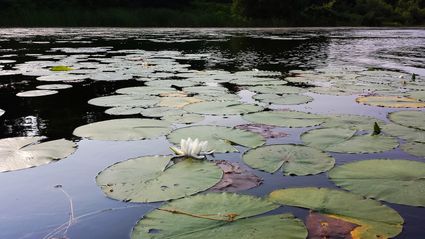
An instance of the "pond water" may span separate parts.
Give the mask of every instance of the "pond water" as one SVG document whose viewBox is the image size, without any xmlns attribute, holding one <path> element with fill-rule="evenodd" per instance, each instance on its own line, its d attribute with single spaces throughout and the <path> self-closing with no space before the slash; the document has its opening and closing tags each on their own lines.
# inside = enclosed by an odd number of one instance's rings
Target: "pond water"
<svg viewBox="0 0 425 239">
<path fill-rule="evenodd" d="M 363 96 L 385 95 L 409 96 L 410 91 L 397 88 L 397 92 L 376 87 L 351 88 L 352 82 L 338 88 L 330 87 L 330 82 L 322 80 L 316 86 L 310 76 L 329 77 L 346 72 L 360 78 L 364 72 L 390 71 L 394 74 L 385 78 L 394 81 L 407 80 L 414 73 L 419 79 L 415 89 L 425 90 L 425 30 L 421 29 L 177 29 L 125 29 L 117 28 L 13 29 L 0 29 L 0 109 L 6 111 L 0 118 L 0 138 L 23 136 L 45 136 L 52 140 L 64 138 L 78 143 L 78 148 L 71 156 L 53 163 L 32 168 L 0 173 L 0 238 L 129 238 L 133 227 L 143 215 L 160 206 L 160 203 L 128 203 L 107 198 L 96 184 L 95 176 L 108 166 L 128 159 L 150 155 L 169 155 L 171 143 L 163 136 L 145 140 L 119 141 L 92 140 L 73 136 L 73 130 L 80 126 L 104 120 L 126 118 L 141 118 L 141 114 L 125 115 L 111 115 L 104 112 L 109 108 L 88 104 L 89 99 L 112 95 L 120 88 L 149 85 L 152 81 L 189 80 L 202 85 L 226 90 L 226 94 L 208 95 L 204 100 L 219 100 L 222 96 L 249 104 L 256 104 L 276 110 L 292 110 L 322 114 L 352 114 L 373 117 L 388 123 L 387 114 L 404 108 L 379 107 L 357 103 L 356 98 Z M 269 104 L 256 100 L 252 85 L 245 82 L 257 80 L 264 76 L 265 80 L 281 81 L 287 78 L 303 78 L 302 81 L 289 81 L 288 85 L 303 90 L 302 94 L 312 98 L 306 103 L 289 105 Z M 324 187 L 338 189 L 325 173 L 312 176 L 285 176 L 278 172 L 272 174 L 253 169 L 254 174 L 264 179 L 261 186 L 239 193 L 263 196 L 277 189 L 299 187 Z M 421 238 L 425 233 L 425 208 L 382 202 L 398 212 L 405 220 L 403 231 L 395 238 Z M 359 160 L 380 158 L 405 159 L 424 162 L 425 158 L 409 154 L 398 148 L 384 152 L 364 154 L 332 153 L 337 166 Z M 267 139 L 267 144 L 303 144 L 300 135 L 316 127 L 276 128 L 289 136 Z M 238 115 L 208 115 L 195 125 L 219 125 L 231 127 L 249 122 Z M 73 88 L 59 89 L 57 94 L 35 97 L 17 97 L 17 93 L 34 90 L 37 86 L 58 83 L 70 84 Z M 248 148 L 237 146 L 240 152 L 215 154 L 215 159 L 224 159 L 242 164 L 241 156 Z M 309 210 L 292 207 L 282 207 L 271 213 L 290 212 L 303 220 L 307 215 Z M 57 65 L 71 66 L 74 70 L 67 72 L 52 72 L 48 68 Z M 67 230 L 54 230 L 69 221 L 71 210 L 77 219 Z M 63 81 L 48 81 L 62 76 Z M 367 85 L 372 81 L 357 78 Z M 185 87 L 172 86 L 178 92 Z M 172 128 L 185 127 L 183 123 Z M 398 138 L 401 145 L 406 142 Z M 158 87 L 162 83 L 154 82 Z"/>
</svg>

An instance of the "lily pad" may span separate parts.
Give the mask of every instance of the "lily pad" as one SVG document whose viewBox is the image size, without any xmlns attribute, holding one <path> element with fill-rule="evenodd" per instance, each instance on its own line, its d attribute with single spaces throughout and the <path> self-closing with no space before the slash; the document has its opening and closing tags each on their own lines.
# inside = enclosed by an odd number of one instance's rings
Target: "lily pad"
<svg viewBox="0 0 425 239">
<path fill-rule="evenodd" d="M 66 66 L 54 66 L 49 69 L 52 71 L 69 71 L 74 70 L 73 68 Z"/>
<path fill-rule="evenodd" d="M 160 101 L 158 105 L 158 106 L 169 107 L 178 108 L 182 108 L 186 106 L 187 105 L 195 103 L 202 102 L 203 100 L 193 97 L 161 97 Z"/>
<path fill-rule="evenodd" d="M 419 111 L 397 111 L 399 112 L 394 112 L 389 114 L 389 119 L 393 122 L 404 126 L 418 129 L 423 130 L 425 130 L 425 112 Z"/>
<path fill-rule="evenodd" d="M 387 124 L 382 127 L 382 130 L 387 134 L 398 137 L 405 140 L 418 142 L 425 143 L 425 131 L 413 128 L 411 128 L 403 126 L 396 124 Z"/>
<path fill-rule="evenodd" d="M 326 151 L 342 153 L 376 153 L 391 150 L 398 147 L 398 141 L 392 137 L 381 135 L 356 135 L 357 132 L 354 130 L 338 128 L 324 128 L 322 129 L 317 129 L 309 131 L 301 135 L 301 139 L 305 142 L 306 145 Z"/>
<path fill-rule="evenodd" d="M 298 87 L 290 86 L 284 86 L 280 85 L 274 86 L 266 86 L 262 85 L 264 86 L 257 86 L 249 87 L 248 90 L 256 93 L 265 94 L 297 94 L 306 92 L 307 91 L 303 89 Z"/>
<path fill-rule="evenodd" d="M 283 127 L 296 128 L 301 127 L 305 127 L 316 126 L 321 124 L 325 121 L 325 117 L 319 115 L 301 112 L 291 111 L 265 111 L 263 112 L 255 113 L 244 115 L 243 118 L 248 121 L 255 123 L 262 124 L 273 125 Z"/>
<path fill-rule="evenodd" d="M 356 130 L 361 130 L 372 131 L 373 129 L 374 123 L 377 122 L 379 126 L 381 126 L 385 124 L 385 122 L 372 117 L 367 116 L 351 115 L 332 115 L 334 116 L 329 116 L 329 118 L 326 122 L 322 124 L 322 127 L 327 128 L 342 128 Z"/>
<path fill-rule="evenodd" d="M 399 234 L 402 230 L 403 218 L 394 210 L 373 200 L 364 198 L 360 196 L 347 192 L 322 188 L 294 188 L 288 189 L 277 190 L 271 193 L 269 197 L 272 201 L 285 205 L 306 208 L 330 217 L 359 225 L 351 233 L 352 238 L 360 239 L 392 238 Z"/>
<path fill-rule="evenodd" d="M 252 168 L 259 169 L 271 173 L 273 173 L 280 169 L 286 175 L 312 175 L 321 173 L 327 171 L 333 167 L 335 163 L 334 158 L 319 150 L 305 146 L 297 145 L 269 145 L 247 151 L 243 156 L 243 161 Z"/>
<path fill-rule="evenodd" d="M 245 190 L 253 188 L 258 186 L 262 183 L 262 179 L 246 169 L 241 167 L 238 163 L 235 163 L 224 160 L 216 161 L 216 165 L 222 169 L 224 173 L 223 178 L 213 187 L 208 190 L 211 192 L 236 192 Z"/>
<path fill-rule="evenodd" d="M 170 132 L 170 123 L 165 121 L 149 119 L 142 119 L 130 118 L 128 119 L 117 119 L 104 121 L 93 123 L 87 125 L 81 126 L 74 130 L 73 134 L 77 136 L 94 140 L 140 140 L 144 139 L 155 138 L 166 134 Z"/>
<path fill-rule="evenodd" d="M 108 109 L 104 112 L 107 114 L 112 115 L 135 115 L 140 114 L 140 112 L 145 108 L 137 107 L 114 107 L 112 108 Z"/>
<path fill-rule="evenodd" d="M 66 84 L 49 84 L 47 85 L 40 85 L 36 87 L 37 89 L 44 90 L 56 90 L 72 88 L 72 85 Z"/>
<path fill-rule="evenodd" d="M 170 202 L 146 215 L 143 219 L 138 222 L 133 230 L 131 237 L 133 239 L 150 238 L 177 238 L 186 239 L 209 238 L 215 239 L 226 238 L 233 235 L 243 238 L 250 238 L 254 239 L 267 238 L 280 238 L 303 239 L 307 237 L 307 232 L 302 222 L 289 214 L 282 214 L 278 215 L 253 217 L 275 209 L 277 206 L 265 200 L 251 196 L 226 193 L 218 194 L 212 193 L 204 195 L 198 195 Z"/>
<path fill-rule="evenodd" d="M 183 87 L 189 87 L 194 86 L 199 83 L 197 83 L 193 81 L 181 79 L 177 80 L 178 79 L 172 79 L 168 80 L 157 80 L 146 82 L 145 84 L 149 86 L 158 87 L 168 87 L 172 86 Z"/>
<path fill-rule="evenodd" d="M 159 99 L 149 96 L 143 96 L 123 95 L 113 95 L 109 96 L 99 97 L 92 99 L 87 102 L 92 105 L 104 107 L 125 107 L 129 108 L 140 107 L 150 107 L 155 105 L 159 103 Z"/>
<path fill-rule="evenodd" d="M 425 163 L 407 160 L 377 159 L 365 160 L 347 164 L 337 167 L 329 172 L 330 179 L 338 186 L 353 192 L 367 197 L 389 202 L 413 206 L 425 206 L 425 198 L 423 192 L 425 185 L 424 174 L 425 176 Z"/>
<path fill-rule="evenodd" d="M 181 109 L 166 107 L 155 107 L 151 108 L 141 109 L 140 114 L 141 114 L 146 117 L 161 117 L 171 115 L 182 115 L 186 113 L 188 113 L 187 112 Z"/>
<path fill-rule="evenodd" d="M 111 198 L 124 201 L 139 202 L 153 202 L 162 201 L 179 198 L 198 193 L 212 187 L 220 181 L 223 173 L 221 169 L 211 162 L 202 160 L 185 159 L 170 166 L 173 156 L 149 156 L 132 159 L 115 164 L 104 170 L 96 177 L 96 181 L 106 195 Z"/>
<path fill-rule="evenodd" d="M 188 124 L 199 122 L 203 120 L 204 120 L 204 116 L 196 114 L 184 114 L 182 115 L 169 115 L 162 117 L 162 119 L 173 123 Z"/>
<path fill-rule="evenodd" d="M 275 126 L 273 126 L 262 124 L 242 124 L 244 125 L 239 125 L 235 126 L 235 128 L 243 130 L 245 130 L 253 132 L 258 133 L 264 137 L 265 138 L 280 138 L 288 136 L 288 134 L 282 131 L 278 131 Z"/>
<path fill-rule="evenodd" d="M 31 91 L 27 91 L 21 92 L 16 94 L 16 96 L 21 97 L 37 97 L 44 96 L 53 95 L 58 93 L 58 91 L 52 90 L 29 90 Z"/>
<path fill-rule="evenodd" d="M 409 96 L 411 98 L 413 98 L 420 101 L 425 102 L 425 91 L 414 91 L 416 92 L 412 92 Z"/>
<path fill-rule="evenodd" d="M 122 88 L 117 90 L 116 93 L 120 94 L 135 95 L 141 97 L 151 95 L 156 95 L 165 94 L 176 93 L 177 91 L 176 89 L 168 87 L 155 87 L 143 86 L 139 86 L 137 87 L 132 87 Z"/>
<path fill-rule="evenodd" d="M 238 152 L 238 150 L 233 146 L 238 145 L 251 148 L 255 148 L 264 144 L 266 140 L 260 135 L 255 133 L 237 129 L 227 127 L 219 126 L 190 126 L 192 127 L 181 128 L 174 131 L 166 137 L 174 144 L 179 144 L 181 139 L 186 139 L 189 137 L 193 138 L 197 138 L 202 141 L 208 141 L 208 147 L 207 151 L 213 150 L 216 152 L 226 153 L 227 152 Z"/>
<path fill-rule="evenodd" d="M 425 107 L 425 102 L 420 102 L 415 99 L 410 98 L 406 97 L 390 96 L 367 96 L 363 97 L 360 97 L 355 100 L 359 103 L 360 103 L 372 106 L 376 106 L 394 108 L 421 108 Z"/>
<path fill-rule="evenodd" d="M 412 155 L 414 155 L 420 157 L 424 157 L 425 159 L 425 145 L 424 143 L 410 142 L 411 143 L 407 143 L 401 146 L 401 149 L 406 152 Z"/>
<path fill-rule="evenodd" d="M 191 104 L 184 107 L 184 110 L 194 113 L 212 115 L 235 115 L 244 114 L 252 112 L 257 112 L 263 110 L 263 108 L 259 106 L 230 101 L 220 102 L 213 101 L 211 102 L 203 102 Z"/>
<path fill-rule="evenodd" d="M 313 98 L 309 96 L 296 94 L 284 94 L 280 95 L 274 94 L 258 94 L 254 96 L 253 97 L 253 98 L 260 101 L 264 103 L 274 104 L 281 105 L 289 105 L 304 104 L 313 101 Z"/>
<path fill-rule="evenodd" d="M 0 156 L 1 160 L 0 165 L 0 172 L 18 170 L 47 164 L 57 160 L 65 158 L 72 154 L 77 146 L 74 142 L 62 139 L 53 141 L 41 142 L 44 137 L 16 137 L 12 138 L 0 139 Z"/>
<path fill-rule="evenodd" d="M 90 75 L 90 79 L 97 81 L 120 81 L 129 80 L 133 78 L 133 75 L 120 72 L 101 72 L 97 73 Z"/>
</svg>

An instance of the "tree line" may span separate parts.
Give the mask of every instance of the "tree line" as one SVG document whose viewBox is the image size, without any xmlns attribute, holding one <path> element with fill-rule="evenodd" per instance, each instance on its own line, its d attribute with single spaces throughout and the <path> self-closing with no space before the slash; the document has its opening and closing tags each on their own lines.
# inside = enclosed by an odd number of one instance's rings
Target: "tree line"
<svg viewBox="0 0 425 239">
<path fill-rule="evenodd" d="M 29 24 L 43 26 L 50 22 L 65 26 L 72 25 L 106 26 L 110 25 L 137 26 L 425 26 L 425 0 L 36 0 L 0 0 L 0 26 L 24 26 Z"/>
</svg>

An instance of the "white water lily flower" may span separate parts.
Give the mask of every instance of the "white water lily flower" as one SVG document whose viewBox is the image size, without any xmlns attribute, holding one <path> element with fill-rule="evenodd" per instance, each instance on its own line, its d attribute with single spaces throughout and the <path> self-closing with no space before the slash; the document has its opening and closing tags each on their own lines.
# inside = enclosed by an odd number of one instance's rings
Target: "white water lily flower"
<svg viewBox="0 0 425 239">
<path fill-rule="evenodd" d="M 213 151 L 208 152 L 206 151 L 208 147 L 208 142 L 206 141 L 200 141 L 197 137 L 194 141 L 190 137 L 187 139 L 181 139 L 180 145 L 180 149 L 174 147 L 170 147 L 171 150 L 180 157 L 189 157 L 198 159 L 202 159 L 205 158 L 205 155 L 214 153 L 213 152 Z"/>
</svg>

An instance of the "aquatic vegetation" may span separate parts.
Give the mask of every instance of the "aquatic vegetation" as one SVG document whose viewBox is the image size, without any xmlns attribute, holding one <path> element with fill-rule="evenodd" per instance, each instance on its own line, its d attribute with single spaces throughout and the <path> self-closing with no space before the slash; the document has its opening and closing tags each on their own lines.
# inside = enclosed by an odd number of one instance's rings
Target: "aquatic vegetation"
<svg viewBox="0 0 425 239">
<path fill-rule="evenodd" d="M 349 153 L 374 153 L 387 151 L 398 147 L 398 143 L 397 139 L 389 136 L 381 135 L 359 135 L 356 130 L 345 129 L 341 128 L 325 128 L 321 129 L 317 129 L 309 131 L 301 135 L 301 138 L 306 145 L 326 151 L 330 152 Z"/>
<path fill-rule="evenodd" d="M 63 139 L 44 142 L 45 137 L 16 137 L 14 138 L 8 138 L 0 139 L 0 153 L 1 157 L 0 168 L 0 172 L 19 170 L 38 166 L 50 163 L 67 157 L 76 151 L 77 146 L 74 142 Z"/>
<path fill-rule="evenodd" d="M 294 128 L 308 127 L 313 126 L 317 126 L 325 122 L 326 118 L 327 117 L 314 114 L 292 111 L 264 111 L 262 112 L 243 115 L 243 119 L 244 119 L 250 122 L 261 124 L 265 124 L 283 127 Z"/>
<path fill-rule="evenodd" d="M 113 165 L 104 170 L 96 177 L 96 181 L 106 195 L 111 198 L 128 202 L 151 202 L 164 201 L 183 197 L 207 190 L 218 183 L 221 179 L 223 174 L 222 170 L 212 162 L 204 160 L 193 160 L 188 158 L 176 163 L 173 162 L 173 156 L 148 156 L 128 160 Z"/>
<path fill-rule="evenodd" d="M 264 146 L 254 149 L 248 151 L 243 154 L 243 161 L 252 168 L 259 169 L 271 173 L 273 173 L 281 169 L 284 175 L 309 175 L 318 174 L 327 171 L 333 167 L 335 163 L 334 158 L 319 150 L 305 146 L 299 145 L 267 145 L 269 146 Z"/>
<path fill-rule="evenodd" d="M 307 231 L 301 221 L 295 218 L 290 214 L 282 214 L 265 216 L 261 215 L 278 207 L 277 205 L 263 199 L 246 195 L 240 195 L 229 193 L 211 193 L 207 194 L 194 196 L 172 201 L 149 213 L 137 223 L 132 232 L 131 238 L 154 238 L 158 237 L 193 238 L 223 238 L 229 235 L 237 235 L 241 237 L 258 238 L 283 238 L 290 237 L 296 239 L 303 239 L 307 237 Z"/>
<path fill-rule="evenodd" d="M 407 160 L 381 159 L 375 159 L 371 160 L 366 160 L 350 163 L 336 167 L 329 172 L 329 178 L 338 186 L 355 193 L 378 200 L 401 204 L 415 206 L 425 206 L 425 199 L 422 192 L 425 185 L 423 178 L 425 174 L 425 163 Z"/>
<path fill-rule="evenodd" d="M 170 132 L 172 130 L 169 127 L 171 123 L 162 120 L 129 118 L 130 119 L 119 119 L 103 121 L 93 123 L 81 126 L 75 129 L 73 133 L 76 136 L 93 140 L 109 140 L 116 141 L 121 140 L 125 141 L 134 140 L 138 140 L 154 138 L 164 135 Z"/>
<path fill-rule="evenodd" d="M 309 209 L 316 213 L 341 221 L 351 223 L 357 225 L 348 235 L 355 239 L 391 238 L 397 236 L 402 230 L 404 220 L 397 212 L 389 207 L 383 205 L 376 201 L 370 199 L 366 199 L 361 196 L 351 193 L 343 191 L 324 188 L 294 188 L 277 190 L 269 194 L 269 199 L 274 202 L 279 204 L 304 208 Z M 338 228 L 328 228 L 331 231 Z"/>
<path fill-rule="evenodd" d="M 58 72 L 65 71 L 70 71 L 74 70 L 74 69 L 68 66 L 54 66 L 49 69 L 52 71 Z"/>
<path fill-rule="evenodd" d="M 21 97 L 35 97 L 46 96 L 53 95 L 59 93 L 58 91 L 54 90 L 29 90 L 31 91 L 27 91 L 21 92 L 16 94 L 16 96 Z"/>
</svg>

